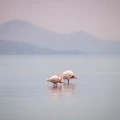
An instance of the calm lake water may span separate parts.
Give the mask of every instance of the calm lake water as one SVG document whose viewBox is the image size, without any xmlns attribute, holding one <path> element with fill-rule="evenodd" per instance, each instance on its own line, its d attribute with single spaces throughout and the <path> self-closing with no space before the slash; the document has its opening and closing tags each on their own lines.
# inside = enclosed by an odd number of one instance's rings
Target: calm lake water
<svg viewBox="0 0 120 120">
<path fill-rule="evenodd" d="M 54 55 L 52 56 L 45 55 L 38 56 L 40 55 L 13 55 L 9 56 L 5 55 L 1 55 L 0 58 L 0 120 L 120 120 L 120 56 L 88 56 L 90 55 L 70 56 Z M 71 69 L 78 77 L 78 79 L 72 80 L 71 79 L 70 84 L 65 83 L 63 84 L 58 84 L 58 88 L 54 88 L 52 83 L 47 82 L 47 78 L 48 78 L 55 74 L 61 73 L 67 69 Z"/>
</svg>

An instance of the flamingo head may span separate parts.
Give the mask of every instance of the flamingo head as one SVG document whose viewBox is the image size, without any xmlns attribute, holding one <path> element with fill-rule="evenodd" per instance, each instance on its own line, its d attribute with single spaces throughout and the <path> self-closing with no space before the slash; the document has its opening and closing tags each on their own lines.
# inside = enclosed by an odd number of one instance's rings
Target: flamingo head
<svg viewBox="0 0 120 120">
<path fill-rule="evenodd" d="M 76 79 L 79 78 L 75 75 L 73 75 L 72 78 Z"/>
</svg>

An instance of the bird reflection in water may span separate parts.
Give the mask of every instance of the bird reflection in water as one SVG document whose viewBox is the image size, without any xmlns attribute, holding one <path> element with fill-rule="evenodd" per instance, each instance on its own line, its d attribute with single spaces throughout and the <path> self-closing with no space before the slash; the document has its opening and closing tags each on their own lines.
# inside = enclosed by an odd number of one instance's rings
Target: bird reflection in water
<svg viewBox="0 0 120 120">
<path fill-rule="evenodd" d="M 62 83 L 61 86 L 53 87 L 55 86 L 49 87 L 48 86 L 48 91 L 50 96 L 61 97 L 63 96 L 70 97 L 74 96 L 76 88 L 76 84 L 68 83 L 70 84 L 66 83 Z"/>
</svg>

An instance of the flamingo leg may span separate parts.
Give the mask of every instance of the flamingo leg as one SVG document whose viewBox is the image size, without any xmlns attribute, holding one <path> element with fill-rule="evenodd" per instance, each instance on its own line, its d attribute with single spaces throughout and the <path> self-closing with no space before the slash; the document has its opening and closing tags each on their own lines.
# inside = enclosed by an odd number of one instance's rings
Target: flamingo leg
<svg viewBox="0 0 120 120">
<path fill-rule="evenodd" d="M 69 83 L 69 78 L 68 80 L 68 85 Z"/>
<path fill-rule="evenodd" d="M 56 87 L 57 87 L 57 83 L 54 83 L 53 86 Z"/>
<path fill-rule="evenodd" d="M 55 86 L 55 83 L 53 83 L 53 86 Z"/>
</svg>

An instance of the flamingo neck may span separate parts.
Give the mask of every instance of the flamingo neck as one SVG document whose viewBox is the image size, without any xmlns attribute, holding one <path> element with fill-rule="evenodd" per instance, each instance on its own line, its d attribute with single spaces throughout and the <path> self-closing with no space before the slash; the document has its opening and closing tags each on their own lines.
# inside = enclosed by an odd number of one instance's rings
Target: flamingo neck
<svg viewBox="0 0 120 120">
<path fill-rule="evenodd" d="M 64 82 L 64 80 L 63 75 L 58 74 L 58 76 L 62 77 L 61 78 L 61 81 Z"/>
<path fill-rule="evenodd" d="M 61 76 L 61 81 L 64 82 L 64 79 L 62 75 Z"/>
</svg>

